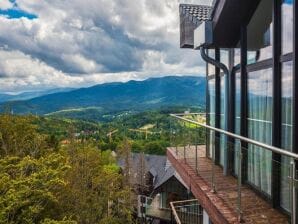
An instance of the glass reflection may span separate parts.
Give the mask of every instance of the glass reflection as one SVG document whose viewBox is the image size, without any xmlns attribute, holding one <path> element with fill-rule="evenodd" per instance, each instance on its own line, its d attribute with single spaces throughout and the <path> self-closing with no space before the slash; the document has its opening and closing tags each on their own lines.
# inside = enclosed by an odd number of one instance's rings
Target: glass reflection
<svg viewBox="0 0 298 224">
<path fill-rule="evenodd" d="M 269 69 L 261 70 L 249 73 L 248 82 L 248 91 L 249 95 L 248 110 L 248 137 L 255 140 L 268 144 L 271 144 L 272 140 L 272 68 Z M 248 180 L 251 184 L 255 186 L 265 193 L 271 196 L 271 176 L 272 164 L 271 166 L 272 153 L 269 151 L 261 148 L 254 145 L 248 145 Z"/>
<path fill-rule="evenodd" d="M 225 110 L 225 80 L 224 76 L 221 76 L 220 81 L 220 128 L 224 130 L 226 129 Z M 220 163 L 223 167 L 225 164 L 226 146 L 226 137 L 224 134 L 220 134 Z"/>
<path fill-rule="evenodd" d="M 284 0 L 282 6 L 282 54 L 284 54 L 289 53 L 293 51 L 293 0 Z"/>
<path fill-rule="evenodd" d="M 282 148 L 292 152 L 292 100 L 293 94 L 292 83 L 293 65 L 292 61 L 288 61 L 290 62 L 283 63 L 282 68 Z M 290 209 L 290 188 L 288 179 L 289 173 L 289 167 L 290 161 L 288 157 L 283 156 L 281 162 L 281 207 L 289 211 Z"/>
<path fill-rule="evenodd" d="M 247 30 L 247 34 L 248 50 L 253 51 L 260 50 L 260 60 L 272 58 L 272 53 L 273 33 L 272 18 L 273 0 L 261 0 L 253 16 L 248 25 Z M 252 61 L 248 60 L 248 64 L 253 63 Z"/>
<path fill-rule="evenodd" d="M 208 110 L 209 116 L 209 124 L 210 126 L 215 127 L 215 79 L 211 79 L 209 80 L 208 81 L 208 88 L 209 106 L 209 112 Z M 215 133 L 212 131 L 210 131 L 209 144 L 209 149 L 208 147 L 209 152 L 209 156 L 212 157 L 212 150 L 215 146 L 214 141 L 215 143 Z"/>
<path fill-rule="evenodd" d="M 208 68 L 208 75 L 215 75 L 215 66 L 214 66 L 209 63 L 207 64 Z M 215 57 L 215 50 L 213 49 L 209 49 L 208 52 L 208 56 L 214 59 Z"/>
<path fill-rule="evenodd" d="M 240 51 L 241 53 L 240 49 L 236 48 L 238 49 L 234 49 L 234 66 L 238 65 L 239 63 L 240 65 L 240 60 L 241 62 L 240 57 Z"/>
<path fill-rule="evenodd" d="M 229 51 L 227 50 L 220 50 L 220 62 L 224 64 L 225 66 L 229 67 Z"/>
<path fill-rule="evenodd" d="M 235 134 L 241 135 L 240 134 L 240 127 L 241 120 L 240 122 L 241 110 L 241 94 L 241 87 L 240 78 L 240 74 L 238 71 L 235 76 L 236 93 L 235 96 Z M 235 141 L 235 149 L 237 150 L 234 150 L 234 172 L 237 176 L 238 172 L 238 161 L 237 157 L 240 149 L 240 142 L 237 138 Z"/>
</svg>

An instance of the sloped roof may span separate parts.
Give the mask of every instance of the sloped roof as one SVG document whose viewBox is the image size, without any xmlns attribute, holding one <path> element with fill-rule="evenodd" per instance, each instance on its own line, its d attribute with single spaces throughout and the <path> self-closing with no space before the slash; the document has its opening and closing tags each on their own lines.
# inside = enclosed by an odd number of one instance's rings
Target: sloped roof
<svg viewBox="0 0 298 224">
<path fill-rule="evenodd" d="M 211 20 L 211 19 L 213 8 L 212 6 L 202 5 L 181 4 L 180 4 L 180 16 L 188 16 L 191 21 L 197 25 L 198 25 L 203 21 Z"/>
<path fill-rule="evenodd" d="M 170 161 L 168 160 L 167 159 L 166 166 L 164 167 L 164 171 L 163 175 L 159 175 L 159 179 L 158 177 L 155 185 L 154 183 L 154 189 L 156 189 L 162 185 L 170 179 L 170 178 L 175 177 L 181 184 L 185 186 L 185 188 L 188 188 L 186 184 L 184 182 L 180 176 L 173 167 Z"/>
<path fill-rule="evenodd" d="M 166 156 L 152 155 L 145 154 L 144 156 L 145 164 L 145 171 L 150 173 L 154 177 L 154 181 L 153 185 L 154 189 L 156 189 L 166 182 L 172 177 L 174 177 L 183 185 L 187 188 L 187 186 L 183 181 L 182 179 L 172 166 L 172 165 Z M 141 153 L 132 153 L 131 155 L 131 159 L 133 172 L 137 172 L 139 163 L 141 157 Z M 123 159 L 122 159 L 118 161 L 118 165 L 123 168 L 125 165 L 125 163 Z"/>
<path fill-rule="evenodd" d="M 152 155 L 144 154 L 144 160 L 145 172 L 149 172 L 154 177 L 154 181 L 153 185 L 154 185 L 158 182 L 159 178 L 165 174 L 165 168 L 167 159 L 166 156 Z M 132 172 L 136 173 L 137 172 L 139 168 L 139 164 L 142 154 L 140 153 L 131 153 L 131 157 L 130 159 L 132 168 Z M 125 165 L 125 161 L 122 159 L 118 161 L 118 165 L 123 168 Z"/>
<path fill-rule="evenodd" d="M 179 8 L 180 16 L 180 47 L 183 48 L 193 48 L 194 44 L 194 31 L 199 25 L 205 21 L 211 20 L 213 11 L 213 6 L 201 5 L 184 4 L 180 4 Z"/>
</svg>

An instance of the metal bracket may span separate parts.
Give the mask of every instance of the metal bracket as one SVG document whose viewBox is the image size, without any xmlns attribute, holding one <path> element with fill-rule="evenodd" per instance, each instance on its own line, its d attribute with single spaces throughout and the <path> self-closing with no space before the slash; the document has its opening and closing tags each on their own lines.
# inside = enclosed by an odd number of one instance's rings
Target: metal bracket
<svg viewBox="0 0 298 224">
<path fill-rule="evenodd" d="M 294 187 L 297 188 L 298 188 L 298 179 L 294 179 L 293 181 L 292 179 Z"/>
<path fill-rule="evenodd" d="M 288 176 L 289 182 L 291 185 L 292 183 L 294 187 L 297 188 L 298 188 L 298 179 L 294 179 L 290 176 Z"/>
</svg>

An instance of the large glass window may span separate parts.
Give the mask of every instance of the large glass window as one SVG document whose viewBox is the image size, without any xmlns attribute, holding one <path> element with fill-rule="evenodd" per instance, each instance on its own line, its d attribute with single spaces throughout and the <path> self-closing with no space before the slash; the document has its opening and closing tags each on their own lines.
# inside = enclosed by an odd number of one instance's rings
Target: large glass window
<svg viewBox="0 0 298 224">
<path fill-rule="evenodd" d="M 225 102 L 226 104 L 225 95 L 225 77 L 223 76 L 221 76 L 220 81 L 220 119 L 220 129 L 226 130 L 226 125 L 225 108 Z M 220 163 L 223 167 L 225 164 L 226 146 L 226 137 L 224 134 L 220 134 Z"/>
<path fill-rule="evenodd" d="M 241 62 L 240 57 L 241 52 L 240 49 L 235 49 L 234 52 L 234 65 L 236 65 L 240 64 L 240 60 Z"/>
<path fill-rule="evenodd" d="M 260 60 L 272 58 L 272 44 L 273 40 L 272 35 L 273 34 L 272 29 L 273 28 L 272 23 L 272 18 L 273 0 L 262 0 L 259 4 L 247 28 L 247 36 L 248 50 L 253 51 L 260 50 Z M 247 64 L 251 63 L 249 59 Z"/>
<path fill-rule="evenodd" d="M 292 152 L 292 98 L 293 94 L 292 89 L 292 83 L 293 65 L 292 61 L 283 63 L 282 68 L 282 148 Z M 288 178 L 289 174 L 289 166 L 290 162 L 288 157 L 283 156 L 281 162 L 281 205 L 285 210 L 290 210 L 290 191 Z"/>
<path fill-rule="evenodd" d="M 208 115 L 209 113 L 209 125 L 213 127 L 215 127 L 215 78 L 208 80 L 208 89 L 209 107 Z M 208 154 L 211 158 L 213 149 L 215 146 L 215 133 L 212 131 L 210 131 L 209 136 L 209 146 L 208 148 L 209 152 Z"/>
<path fill-rule="evenodd" d="M 247 54 L 247 64 L 251 64 L 256 62 L 256 51 L 248 51 Z M 241 60 L 240 59 L 240 53 L 241 53 L 240 49 L 235 49 L 234 54 L 234 64 L 235 66 L 239 64 L 240 64 Z"/>
<path fill-rule="evenodd" d="M 227 96 L 228 98 L 226 91 L 226 80 L 227 74 L 221 74 L 220 83 L 220 128 L 224 130 L 226 130 L 227 126 L 227 118 L 225 113 L 227 105 Z M 226 159 L 227 160 L 226 156 L 227 152 L 227 139 L 226 135 L 221 134 L 220 137 L 220 164 L 225 167 L 227 163 Z M 220 62 L 224 64 L 225 66 L 229 67 L 229 51 L 227 50 L 220 50 Z"/>
<path fill-rule="evenodd" d="M 241 135 L 240 134 L 241 122 L 240 118 L 241 114 L 241 82 L 240 84 L 241 79 L 240 72 L 237 72 L 235 75 L 235 91 L 236 89 L 235 98 L 235 134 Z M 238 174 L 238 159 L 237 159 L 241 144 L 240 145 L 240 140 L 236 139 L 235 138 L 234 163 L 234 172 L 237 176 Z"/>
<path fill-rule="evenodd" d="M 229 67 L 229 51 L 227 50 L 220 50 L 220 62 L 224 64 L 225 66 Z"/>
<path fill-rule="evenodd" d="M 270 68 L 249 73 L 248 76 L 248 137 L 255 140 L 268 144 L 271 144 L 272 140 L 272 69 Z M 248 180 L 251 184 L 255 186 L 265 193 L 271 196 L 271 187 L 272 153 L 269 151 L 261 148 L 254 145 L 248 145 Z"/>
<path fill-rule="evenodd" d="M 209 125 L 215 127 L 215 104 L 216 104 L 215 100 L 215 66 L 212 65 L 208 63 L 207 65 L 208 77 L 209 75 L 208 82 L 208 93 L 207 98 L 208 96 L 208 111 L 207 112 L 209 116 Z M 215 134 L 213 131 L 209 131 L 209 137 L 207 147 L 207 155 L 210 157 L 212 157 L 212 153 L 215 146 Z M 213 49 L 209 49 L 208 52 L 208 56 L 212 58 L 215 58 L 215 50 Z M 214 77 L 210 77 L 213 76 L 214 76 Z"/>
<path fill-rule="evenodd" d="M 209 63 L 207 64 L 208 68 L 208 75 L 215 75 L 215 66 L 213 66 L 213 65 Z M 213 49 L 209 49 L 208 52 L 208 56 L 214 59 L 215 57 L 215 50 Z"/>
<path fill-rule="evenodd" d="M 240 135 L 240 124 L 241 106 L 241 77 L 240 72 L 237 72 L 235 75 L 235 91 L 236 89 L 235 100 L 235 133 Z"/>
<path fill-rule="evenodd" d="M 284 54 L 289 53 L 293 51 L 293 0 L 284 0 L 282 6 L 282 53 Z"/>
</svg>

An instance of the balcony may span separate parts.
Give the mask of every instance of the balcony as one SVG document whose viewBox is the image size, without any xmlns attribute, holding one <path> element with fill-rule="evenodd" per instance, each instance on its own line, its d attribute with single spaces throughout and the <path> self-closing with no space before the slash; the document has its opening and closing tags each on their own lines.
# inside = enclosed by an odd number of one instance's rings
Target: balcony
<svg viewBox="0 0 298 224">
<path fill-rule="evenodd" d="M 139 201 L 144 203 L 143 204 L 144 209 L 139 209 L 144 211 L 144 214 L 140 214 L 140 217 L 142 217 L 145 219 L 142 221 L 153 221 L 154 219 L 161 220 L 165 221 L 166 223 L 187 224 L 203 224 L 203 210 L 197 199 L 186 200 L 182 201 L 176 201 L 170 202 L 170 208 L 164 208 L 160 207 L 161 204 L 159 195 L 157 195 L 153 198 L 143 196 L 139 196 Z"/>
<path fill-rule="evenodd" d="M 203 224 L 203 210 L 197 199 L 193 199 L 191 200 L 190 200 L 170 202 L 170 206 L 172 211 L 172 223 L 174 223 L 174 219 L 177 224 Z"/>
<path fill-rule="evenodd" d="M 161 205 L 160 198 L 157 194 L 154 198 L 152 198 L 144 196 L 139 196 L 139 201 L 142 202 L 144 209 L 144 214 L 140 216 L 145 217 L 147 218 L 145 219 L 156 219 L 163 220 L 169 222 L 172 220 L 172 214 L 170 209 L 168 208 L 162 208 Z"/>
<path fill-rule="evenodd" d="M 213 223 L 249 223 L 253 224 L 264 223 L 297 223 L 295 219 L 297 210 L 295 198 L 297 183 L 295 177 L 298 173 L 295 167 L 295 162 L 298 156 L 277 148 L 273 147 L 238 136 L 231 133 L 210 127 L 204 123 L 201 114 L 198 118 L 197 114 L 182 114 L 178 115 L 172 115 L 173 119 L 171 126 L 172 138 L 172 146 L 168 148 L 167 153 L 168 158 L 176 170 L 191 190 L 193 194 L 208 214 Z M 256 167 L 264 168 L 269 163 L 272 174 L 265 176 L 269 179 L 279 177 L 284 188 L 280 196 L 285 198 L 289 206 L 289 211 L 283 212 L 279 209 L 272 208 L 272 202 L 269 195 L 258 187 L 244 180 L 243 170 L 244 158 L 248 158 L 245 166 L 250 170 Z M 274 160 L 270 153 L 264 154 L 265 158 L 252 161 L 252 158 L 262 158 L 260 153 L 264 151 L 273 153 L 279 153 L 286 159 L 280 160 Z M 224 145 L 221 150 L 225 152 L 226 158 L 219 158 L 215 149 L 215 145 L 220 146 Z M 259 178 L 263 178 L 267 173 L 261 173 Z M 247 174 L 251 179 L 252 173 Z M 271 190 L 270 186 L 266 187 Z M 248 144 L 241 144 L 243 142 Z"/>
</svg>

